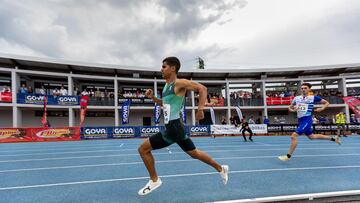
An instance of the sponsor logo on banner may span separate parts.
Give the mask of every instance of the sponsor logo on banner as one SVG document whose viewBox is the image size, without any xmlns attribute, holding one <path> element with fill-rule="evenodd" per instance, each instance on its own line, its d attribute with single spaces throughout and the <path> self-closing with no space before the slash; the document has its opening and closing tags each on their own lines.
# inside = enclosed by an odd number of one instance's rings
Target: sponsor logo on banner
<svg viewBox="0 0 360 203">
<path fill-rule="evenodd" d="M 124 124 L 127 123 L 129 114 L 129 106 L 128 105 L 124 105 L 123 108 L 123 122 Z"/>
<path fill-rule="evenodd" d="M 25 99 L 25 103 L 30 104 L 43 104 L 44 98 L 44 96 L 40 95 L 39 96 L 35 95 L 26 95 Z"/>
<path fill-rule="evenodd" d="M 131 103 L 129 99 L 128 101 L 123 103 L 121 111 L 122 124 L 127 124 L 129 123 L 130 103 Z"/>
<path fill-rule="evenodd" d="M 161 106 L 159 105 L 155 105 L 154 109 L 155 113 L 154 111 L 154 118 L 155 116 L 154 120 L 155 124 L 161 123 L 160 122 L 161 110 Z"/>
<path fill-rule="evenodd" d="M 59 97 L 58 98 L 58 104 L 61 105 L 77 105 L 79 104 L 78 99 L 77 97 L 73 96 L 61 96 Z"/>
<path fill-rule="evenodd" d="M 209 128 L 206 126 L 194 126 L 190 127 L 190 134 L 193 135 L 208 135 L 209 133 Z"/>
<path fill-rule="evenodd" d="M 36 136 L 42 138 L 51 138 L 66 137 L 70 137 L 71 135 L 70 129 L 47 129 L 40 131 L 36 133 Z"/>
<path fill-rule="evenodd" d="M 85 128 L 84 133 L 84 137 L 87 138 L 107 138 L 108 132 L 107 133 L 107 128 Z"/>
<path fill-rule="evenodd" d="M 154 126 L 156 127 L 142 127 L 141 130 L 141 136 L 143 137 L 147 137 L 155 134 L 160 132 L 160 127 Z"/>
<path fill-rule="evenodd" d="M 281 132 L 282 130 L 282 126 L 278 125 L 268 125 L 267 129 L 268 127 L 268 132 Z"/>
<path fill-rule="evenodd" d="M 119 103 L 123 103 L 127 101 L 129 99 L 119 99 L 118 101 Z"/>
<path fill-rule="evenodd" d="M 360 130 L 360 125 L 354 125 L 350 124 L 349 126 L 348 124 L 348 129 L 351 130 Z"/>
<path fill-rule="evenodd" d="M 135 132 L 134 128 L 130 127 L 117 127 L 113 129 L 113 133 L 112 134 L 114 138 L 124 138 L 135 137 Z"/>
<path fill-rule="evenodd" d="M 282 127 L 283 131 L 294 131 L 298 128 L 297 127 L 296 125 L 285 125 L 283 126 Z"/>
<path fill-rule="evenodd" d="M 23 128 L 0 128 L 0 143 L 15 142 L 28 142 L 33 141 L 31 137 L 32 136 L 28 136 L 27 131 L 27 129 Z"/>
<path fill-rule="evenodd" d="M 19 129 L 0 129 L 0 139 L 6 139 L 12 137 L 17 137 L 21 135 L 21 133 Z"/>
<path fill-rule="evenodd" d="M 143 100 L 141 99 L 131 99 L 131 103 L 134 103 L 139 104 L 143 103 Z"/>
<path fill-rule="evenodd" d="M 267 132 L 267 125 L 265 124 L 249 124 L 250 129 L 254 132 L 252 133 L 261 134 L 266 134 Z"/>
<path fill-rule="evenodd" d="M 214 134 L 239 134 L 239 132 L 240 128 L 236 127 L 233 125 L 211 125 L 211 133 Z"/>
<path fill-rule="evenodd" d="M 154 103 L 152 99 L 146 98 L 142 101 L 144 101 L 144 103 Z"/>
<path fill-rule="evenodd" d="M 335 125 L 315 125 L 315 130 L 320 131 L 329 131 L 336 130 L 337 128 L 337 126 Z"/>
</svg>

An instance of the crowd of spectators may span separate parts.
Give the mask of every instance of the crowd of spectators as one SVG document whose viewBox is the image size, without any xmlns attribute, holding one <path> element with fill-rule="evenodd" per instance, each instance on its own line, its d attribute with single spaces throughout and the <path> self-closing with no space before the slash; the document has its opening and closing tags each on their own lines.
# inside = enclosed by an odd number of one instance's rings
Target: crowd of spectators
<svg viewBox="0 0 360 203">
<path fill-rule="evenodd" d="M 225 100 L 221 93 L 210 93 L 207 95 L 207 99 L 205 103 L 205 106 L 225 106 Z M 197 104 L 199 100 L 199 95 L 197 92 L 195 95 L 195 100 Z"/>
<path fill-rule="evenodd" d="M 360 96 L 360 88 L 348 88 L 347 92 L 348 94 L 348 96 Z"/>
<path fill-rule="evenodd" d="M 6 86 L 2 86 L 0 89 L 0 92 L 3 93 L 10 93 L 11 91 L 10 87 L 9 87 L 5 85 Z"/>
<path fill-rule="evenodd" d="M 120 97 L 125 98 L 144 98 L 146 97 L 144 91 L 143 91 L 139 89 L 138 90 L 134 91 L 136 90 L 132 91 L 124 91 L 119 94 Z"/>
<path fill-rule="evenodd" d="M 261 93 L 259 92 L 252 93 L 248 91 L 247 91 L 239 90 L 241 91 L 231 92 L 230 94 L 230 98 L 233 99 L 241 98 L 244 99 L 250 99 L 261 98 Z"/>
<path fill-rule="evenodd" d="M 24 94 L 33 94 L 34 92 L 32 87 L 30 86 L 26 86 L 26 84 L 22 84 L 19 90 L 19 93 Z"/>
<path fill-rule="evenodd" d="M 77 89 L 73 92 L 79 95 L 85 95 L 89 96 L 90 100 L 92 98 L 97 98 L 99 100 L 104 100 L 109 98 L 112 99 L 114 98 L 114 92 L 112 91 L 108 91 L 107 89 L 101 90 L 98 87 L 95 91 L 95 89 L 85 89 L 80 93 L 81 92 Z"/>
<path fill-rule="evenodd" d="M 291 97 L 296 96 L 297 92 L 298 91 L 274 91 L 272 92 L 268 92 L 266 93 L 267 97 L 278 98 Z"/>
</svg>

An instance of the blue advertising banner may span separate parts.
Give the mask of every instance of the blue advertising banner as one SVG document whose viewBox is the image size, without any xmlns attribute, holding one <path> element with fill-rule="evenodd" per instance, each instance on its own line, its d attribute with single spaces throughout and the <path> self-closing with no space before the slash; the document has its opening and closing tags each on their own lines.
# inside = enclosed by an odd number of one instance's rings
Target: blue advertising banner
<svg viewBox="0 0 360 203">
<path fill-rule="evenodd" d="M 82 139 L 101 139 L 110 138 L 110 133 L 111 129 L 107 127 L 86 127 L 82 128 Z"/>
<path fill-rule="evenodd" d="M 138 134 L 137 129 L 139 127 L 130 127 L 126 126 L 128 127 L 115 127 L 111 129 L 111 138 L 134 138 Z"/>
<path fill-rule="evenodd" d="M 154 120 L 155 124 L 159 124 L 160 122 L 161 110 L 161 106 L 159 105 L 155 105 L 154 110 Z"/>
<path fill-rule="evenodd" d="M 81 139 L 100 139 L 113 138 L 117 139 L 122 138 L 140 138 L 138 137 L 145 138 L 154 135 L 157 133 L 165 131 L 165 126 L 121 126 L 117 127 L 83 127 L 81 130 Z M 194 136 L 205 136 L 210 135 L 210 130 L 211 130 L 210 126 L 204 125 L 198 126 L 185 126 L 185 131 L 187 135 Z"/>
<path fill-rule="evenodd" d="M 79 105 L 80 103 L 80 97 L 78 96 L 60 96 L 56 98 L 57 102 L 57 105 L 67 105 L 65 106 L 72 105 Z"/>
<path fill-rule="evenodd" d="M 129 99 L 128 101 L 124 102 L 122 106 L 121 112 L 122 124 L 125 125 L 123 124 L 128 124 L 129 122 L 130 101 Z"/>
<path fill-rule="evenodd" d="M 32 104 L 43 105 L 44 103 L 44 95 L 22 94 L 17 94 L 17 103 L 24 104 Z M 49 96 L 47 99 L 48 99 L 48 105 L 50 100 L 54 98 Z"/>
<path fill-rule="evenodd" d="M 47 99 L 47 105 L 66 105 L 64 106 L 73 105 L 79 105 L 80 103 L 80 97 L 78 96 L 61 96 L 55 97 L 52 95 L 46 95 Z M 44 103 L 44 95 L 36 94 L 19 94 L 21 93 L 17 94 L 17 103 L 22 104 L 30 104 L 43 105 Z"/>
<path fill-rule="evenodd" d="M 184 104 L 181 110 L 182 117 L 184 125 L 185 123 L 186 125 L 186 108 Z"/>
<path fill-rule="evenodd" d="M 140 136 L 143 137 L 149 137 L 158 133 L 165 130 L 164 126 L 140 126 Z"/>
<path fill-rule="evenodd" d="M 210 126 L 206 125 L 199 125 L 197 126 L 188 126 L 188 131 L 191 137 L 192 136 L 206 136 L 210 135 Z"/>
</svg>

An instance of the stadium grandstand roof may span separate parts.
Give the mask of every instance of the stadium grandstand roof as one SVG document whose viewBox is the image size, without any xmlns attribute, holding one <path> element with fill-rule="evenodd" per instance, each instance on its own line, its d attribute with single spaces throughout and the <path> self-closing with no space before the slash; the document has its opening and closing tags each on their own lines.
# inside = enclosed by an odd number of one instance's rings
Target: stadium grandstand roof
<svg viewBox="0 0 360 203">
<path fill-rule="evenodd" d="M 153 68 L 104 64 L 71 61 L 58 59 L 24 56 L 5 54 L 0 54 L 0 67 L 4 67 L 13 68 L 17 67 L 21 69 L 44 71 L 69 73 L 69 72 L 81 74 L 112 76 L 117 75 L 123 77 L 133 77 L 133 73 L 138 73 L 141 78 L 146 78 L 161 77 L 160 68 L 154 67 Z M 231 79 L 240 78 L 254 79 L 275 78 L 297 78 L 303 76 L 337 76 L 343 74 L 360 74 L 360 63 L 351 63 L 349 64 L 341 64 L 317 66 L 295 67 L 283 67 L 267 69 L 253 69 L 249 68 L 245 69 L 221 69 L 220 65 L 218 69 L 198 69 L 182 71 L 180 69 L 179 77 L 198 79 L 210 79 L 217 80 L 227 78 Z"/>
</svg>

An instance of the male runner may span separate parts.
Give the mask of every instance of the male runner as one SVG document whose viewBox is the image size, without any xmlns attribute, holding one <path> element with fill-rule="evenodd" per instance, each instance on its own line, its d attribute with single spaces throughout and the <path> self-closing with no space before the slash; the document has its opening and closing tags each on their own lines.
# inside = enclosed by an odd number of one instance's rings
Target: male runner
<svg viewBox="0 0 360 203">
<path fill-rule="evenodd" d="M 177 74 L 181 65 L 179 59 L 175 57 L 168 57 L 163 60 L 161 71 L 163 77 L 166 81 L 163 91 L 163 95 L 162 99 L 159 99 L 154 96 L 152 90 L 147 90 L 145 94 L 147 97 L 153 99 L 153 101 L 163 107 L 165 128 L 166 129 L 164 133 L 158 133 L 145 140 L 139 148 L 138 150 L 143 161 L 150 175 L 150 181 L 137 193 L 140 195 L 146 195 L 150 193 L 161 185 L 162 181 L 157 175 L 155 168 L 155 161 L 151 151 L 163 148 L 175 143 L 177 143 L 181 148 L 184 151 L 193 158 L 201 161 L 213 167 L 219 172 L 224 184 L 226 184 L 228 180 L 228 173 L 229 167 L 226 165 L 220 165 L 212 159 L 209 155 L 202 151 L 197 149 L 190 138 L 185 134 L 185 130 L 182 122 L 180 118 L 180 111 L 183 105 L 186 91 L 197 91 L 199 94 L 199 99 L 198 110 L 196 114 L 196 119 L 200 120 L 204 118 L 204 113 L 203 111 L 207 96 L 207 91 L 206 87 L 196 82 L 185 79 L 178 79 Z"/>
<path fill-rule="evenodd" d="M 310 139 L 321 139 L 333 141 L 340 145 L 341 141 L 338 136 L 334 137 L 329 136 L 320 134 L 313 134 L 312 129 L 313 120 L 312 119 L 312 111 L 319 112 L 323 111 L 329 106 L 329 102 L 325 100 L 318 96 L 308 95 L 311 90 L 311 83 L 302 83 L 301 88 L 302 96 L 296 96 L 289 107 L 289 112 L 297 112 L 298 122 L 298 127 L 296 131 L 291 136 L 291 145 L 287 155 L 277 157 L 282 161 L 288 161 L 291 157 L 297 146 L 298 141 L 296 136 L 304 134 Z M 314 109 L 314 103 L 320 103 L 324 105 L 320 108 Z"/>
</svg>

